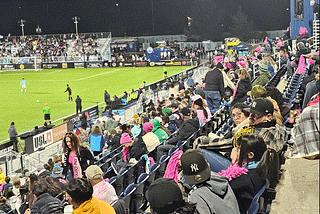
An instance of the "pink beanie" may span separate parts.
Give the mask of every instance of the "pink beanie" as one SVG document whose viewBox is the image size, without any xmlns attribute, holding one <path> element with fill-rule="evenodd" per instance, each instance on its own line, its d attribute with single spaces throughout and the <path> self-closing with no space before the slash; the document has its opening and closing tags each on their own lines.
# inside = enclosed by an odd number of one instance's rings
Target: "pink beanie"
<svg viewBox="0 0 320 214">
<path fill-rule="evenodd" d="M 131 142 L 132 140 L 128 133 L 123 133 L 123 135 L 122 135 L 120 140 L 120 144 L 126 144 Z"/>
<path fill-rule="evenodd" d="M 145 133 L 147 133 L 151 132 L 154 127 L 154 126 L 151 122 L 147 122 L 143 124 L 143 129 Z"/>
</svg>

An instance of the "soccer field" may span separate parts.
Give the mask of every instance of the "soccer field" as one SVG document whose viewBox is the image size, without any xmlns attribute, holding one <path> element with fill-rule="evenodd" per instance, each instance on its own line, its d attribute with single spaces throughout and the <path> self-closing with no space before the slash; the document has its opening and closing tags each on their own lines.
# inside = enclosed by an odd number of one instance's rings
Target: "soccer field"
<svg viewBox="0 0 320 214">
<path fill-rule="evenodd" d="M 104 101 L 104 90 L 107 90 L 111 96 L 115 95 L 120 95 L 125 91 L 129 92 L 132 89 L 138 88 L 145 81 L 149 84 L 163 78 L 163 67 L 139 67 L 135 68 L 130 67 L 110 68 L 64 69 L 50 69 L 39 71 L 28 71 L 0 72 L 0 88 L 1 92 L 0 105 L 1 112 L 0 135 L 0 141 L 4 140 L 9 138 L 7 130 L 13 120 L 19 134 L 29 130 L 32 130 L 34 126 L 42 126 L 44 121 L 42 110 L 46 102 L 51 110 L 51 120 L 53 121 L 76 112 L 75 102 L 68 102 L 68 92 L 64 93 L 68 83 L 72 90 L 73 101 L 78 94 L 82 100 L 82 105 L 83 109 Z M 166 67 L 169 76 L 191 67 L 178 66 L 176 67 Z M 27 93 L 21 93 L 20 83 L 23 77 L 26 81 Z"/>
</svg>

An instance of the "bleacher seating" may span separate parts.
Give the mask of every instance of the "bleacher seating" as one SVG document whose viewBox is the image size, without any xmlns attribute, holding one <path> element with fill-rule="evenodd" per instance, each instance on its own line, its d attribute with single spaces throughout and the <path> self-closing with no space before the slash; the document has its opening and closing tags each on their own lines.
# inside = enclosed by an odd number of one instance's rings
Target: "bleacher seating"
<svg viewBox="0 0 320 214">
<path fill-rule="evenodd" d="M 232 128 L 234 124 L 229 114 L 230 107 L 228 104 L 224 103 L 218 111 L 213 114 L 212 118 L 201 127 L 186 140 L 178 142 L 175 148 L 171 148 L 168 152 L 160 158 L 159 162 L 152 165 L 148 175 L 145 169 L 146 165 L 145 160 L 141 159 L 136 163 L 120 170 L 118 175 L 114 176 L 114 170 L 110 163 L 113 163 L 117 166 L 122 158 L 122 151 L 121 147 L 114 151 L 109 151 L 100 155 L 96 163 L 102 168 L 105 173 L 104 178 L 109 178 L 109 183 L 115 187 L 117 195 L 118 195 L 124 200 L 127 212 L 130 213 L 142 212 L 146 209 L 147 205 L 144 198 L 144 194 L 147 188 L 156 178 L 163 177 L 169 160 L 177 150 L 186 150 L 193 147 L 193 142 L 200 136 L 207 136 L 210 132 L 219 135 L 226 135 Z M 270 205 L 275 196 L 275 190 L 264 187 L 266 189 L 261 189 L 253 201 L 248 213 L 256 213 L 257 208 Z M 294 74 L 288 83 L 285 92 L 285 101 L 292 107 L 295 98 L 299 96 L 299 88 L 303 79 L 303 75 Z M 286 69 L 285 67 L 281 67 L 279 70 L 271 80 L 269 85 L 277 86 Z M 258 203 L 260 197 L 265 197 L 266 199 L 263 205 Z M 167 140 L 175 137 L 176 133 L 173 133 Z M 250 98 L 245 102 L 251 103 Z M 230 150 L 231 146 L 224 147 Z"/>
</svg>

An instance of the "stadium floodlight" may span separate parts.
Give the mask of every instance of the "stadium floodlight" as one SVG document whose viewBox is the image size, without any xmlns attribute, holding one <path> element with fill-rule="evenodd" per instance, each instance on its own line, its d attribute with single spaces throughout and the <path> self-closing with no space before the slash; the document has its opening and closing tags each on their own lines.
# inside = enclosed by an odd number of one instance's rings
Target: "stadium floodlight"
<svg viewBox="0 0 320 214">
<path fill-rule="evenodd" d="M 40 27 L 38 26 L 40 25 L 37 25 L 36 32 L 37 33 L 39 34 L 43 32 L 42 31 Z"/>
<path fill-rule="evenodd" d="M 78 22 L 80 19 L 81 18 L 76 16 L 71 19 L 74 20 L 76 31 L 76 35 L 78 35 L 78 28 L 77 24 L 78 26 Z"/>
<path fill-rule="evenodd" d="M 22 29 L 22 36 L 24 36 L 24 23 L 27 21 L 22 19 L 17 22 L 20 24 L 20 25 Z"/>
<path fill-rule="evenodd" d="M 187 18 L 188 22 L 188 27 L 191 27 L 192 21 L 193 21 L 191 17 L 188 16 Z"/>
</svg>

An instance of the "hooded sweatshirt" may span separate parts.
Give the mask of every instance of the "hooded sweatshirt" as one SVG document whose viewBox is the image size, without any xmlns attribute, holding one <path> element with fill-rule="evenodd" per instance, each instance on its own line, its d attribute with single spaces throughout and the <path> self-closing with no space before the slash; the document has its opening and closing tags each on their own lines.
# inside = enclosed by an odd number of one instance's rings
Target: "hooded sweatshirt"
<svg viewBox="0 0 320 214">
<path fill-rule="evenodd" d="M 80 214 L 84 213 L 97 214 L 115 214 L 114 208 L 110 205 L 109 204 L 94 197 L 93 196 L 90 200 L 86 201 L 79 206 L 79 207 L 74 210 L 73 210 L 72 214 Z"/>
<path fill-rule="evenodd" d="M 210 180 L 209 180 L 204 183 L 195 185 L 195 187 L 190 193 L 188 198 L 190 203 L 196 203 L 197 210 L 201 214 L 227 214 L 225 213 L 240 214 L 239 209 L 236 197 L 228 182 L 228 178 L 223 176 L 219 176 L 219 175 L 211 171 L 211 176 Z"/>
<path fill-rule="evenodd" d="M 153 127 L 152 131 L 158 138 L 161 144 L 165 139 L 169 138 L 168 137 L 167 133 L 163 130 L 161 129 L 161 125 L 159 121 L 156 119 L 154 119 L 150 122 L 154 125 L 154 129 Z"/>
</svg>

